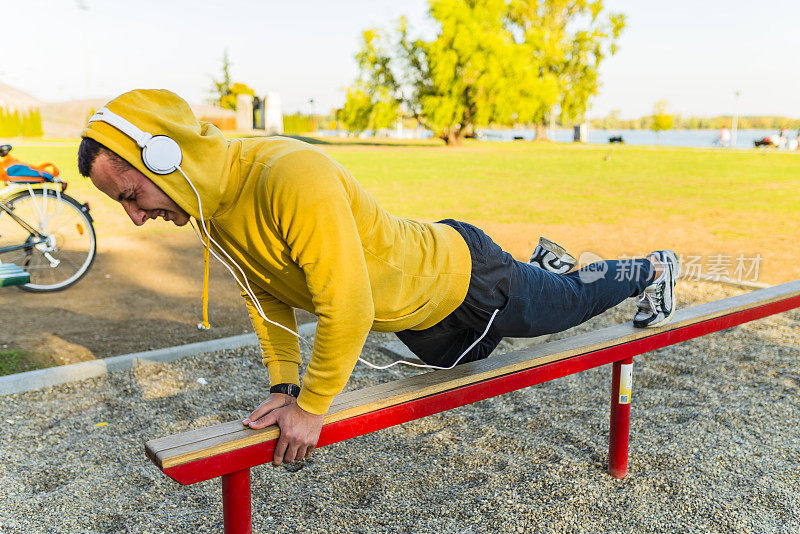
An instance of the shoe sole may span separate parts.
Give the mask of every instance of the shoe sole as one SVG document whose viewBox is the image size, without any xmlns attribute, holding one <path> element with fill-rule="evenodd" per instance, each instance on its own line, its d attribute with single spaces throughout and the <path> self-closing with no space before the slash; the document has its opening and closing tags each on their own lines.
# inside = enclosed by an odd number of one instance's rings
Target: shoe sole
<svg viewBox="0 0 800 534">
<path fill-rule="evenodd" d="M 575 267 L 577 260 L 567 252 L 563 247 L 544 237 L 540 237 L 538 246 L 534 250 L 533 254 L 527 263 L 534 265 L 547 271 L 557 274 L 565 274 Z M 554 260 L 567 267 L 566 269 L 558 268 L 554 268 L 549 262 L 545 262 L 546 253 L 550 253 L 555 256 Z M 545 255 L 537 261 L 533 261 L 537 256 L 537 250 L 541 250 L 545 251 Z"/>
<path fill-rule="evenodd" d="M 635 326 L 638 328 L 656 328 L 664 325 L 670 322 L 673 317 L 675 313 L 675 307 L 674 305 L 672 311 L 670 315 L 659 321 L 647 325 Z"/>
<path fill-rule="evenodd" d="M 680 265 L 676 255 L 672 252 L 675 261 L 667 264 L 669 268 L 673 283 L 671 288 L 672 296 L 672 306 L 670 314 L 660 321 L 637 327 L 639 328 L 656 328 L 664 325 L 670 322 L 674 315 L 676 310 L 676 302 L 674 289 L 676 285 L 680 270 Z M 677 272 L 672 268 L 677 267 Z"/>
<path fill-rule="evenodd" d="M 555 254 L 559 258 L 567 254 L 566 250 L 562 247 L 554 242 L 544 237 L 540 237 L 539 242 L 539 246 Z"/>
</svg>

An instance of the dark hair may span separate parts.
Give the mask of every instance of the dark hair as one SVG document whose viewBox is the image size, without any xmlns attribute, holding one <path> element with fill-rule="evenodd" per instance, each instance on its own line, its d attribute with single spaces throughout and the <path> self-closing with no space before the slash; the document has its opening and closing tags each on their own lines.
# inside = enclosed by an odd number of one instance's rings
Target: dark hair
<svg viewBox="0 0 800 534">
<path fill-rule="evenodd" d="M 78 169 L 80 174 L 85 177 L 89 177 L 92 166 L 98 155 L 102 152 L 108 154 L 112 159 L 117 170 L 122 171 L 127 170 L 131 165 L 120 156 L 97 141 L 88 137 L 84 137 L 81 141 L 78 152 Z"/>
</svg>

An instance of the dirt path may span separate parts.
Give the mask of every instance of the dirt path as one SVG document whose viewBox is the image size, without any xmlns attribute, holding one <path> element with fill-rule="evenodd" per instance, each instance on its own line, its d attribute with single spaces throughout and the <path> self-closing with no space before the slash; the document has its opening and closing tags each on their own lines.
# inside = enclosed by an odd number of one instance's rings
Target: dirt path
<svg viewBox="0 0 800 534">
<path fill-rule="evenodd" d="M 100 239 L 97 259 L 88 275 L 73 287 L 60 293 L 32 294 L 9 288 L 0 289 L 0 351 L 22 350 L 33 355 L 40 366 L 59 365 L 251 332 L 252 328 L 240 294 L 229 274 L 216 262 L 212 262 L 210 292 L 210 310 L 211 330 L 201 332 L 195 327 L 201 319 L 202 250 L 191 232 L 165 232 L 156 234 Z M 311 314 L 302 314 L 300 321 L 309 321 Z"/>
</svg>

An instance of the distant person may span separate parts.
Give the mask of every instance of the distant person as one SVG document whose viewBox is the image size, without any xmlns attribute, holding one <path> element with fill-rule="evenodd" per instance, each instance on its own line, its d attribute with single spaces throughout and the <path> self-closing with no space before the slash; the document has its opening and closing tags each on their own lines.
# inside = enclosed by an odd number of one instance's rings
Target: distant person
<svg viewBox="0 0 800 534">
<path fill-rule="evenodd" d="M 274 452 L 274 465 L 309 457 L 318 440 L 326 411 L 348 380 L 370 330 L 393 333 L 427 364 L 444 368 L 488 357 L 504 336 L 527 337 L 562 331 L 583 322 L 630 297 L 637 297 L 635 327 L 655 327 L 668 323 L 675 309 L 674 287 L 679 273 L 679 259 L 671 250 L 656 251 L 641 259 L 598 262 L 568 274 L 575 261 L 555 244 L 542 239 L 529 263 L 516 261 L 475 226 L 449 219 L 431 223 L 397 217 L 387 213 L 344 167 L 313 146 L 287 137 L 254 138 L 227 140 L 214 125 L 198 122 L 187 103 L 166 90 L 137 90 L 123 94 L 93 115 L 83 133 L 78 155 L 79 171 L 104 193 L 119 203 L 136 226 L 158 217 L 182 227 L 194 218 L 210 251 L 226 263 L 239 284 L 260 342 L 271 385 L 269 397 L 241 423 L 257 429 L 277 423 L 282 431 Z M 312 353 L 300 388 L 299 366 L 301 362 L 293 307 L 319 315 Z"/>
<path fill-rule="evenodd" d="M 788 138 L 788 128 L 784 127 L 780 129 L 779 136 L 775 144 L 778 148 L 782 149 L 787 146 Z"/>
<path fill-rule="evenodd" d="M 720 146 L 725 147 L 729 147 L 731 140 L 731 133 L 727 127 L 723 126 L 719 132 L 718 138 L 716 139 L 716 143 Z"/>
</svg>

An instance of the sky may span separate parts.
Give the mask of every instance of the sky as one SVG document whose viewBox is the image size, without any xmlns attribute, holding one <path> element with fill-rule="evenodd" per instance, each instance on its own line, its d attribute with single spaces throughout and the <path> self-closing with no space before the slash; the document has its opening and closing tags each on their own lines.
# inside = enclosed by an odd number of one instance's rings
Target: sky
<svg viewBox="0 0 800 534">
<path fill-rule="evenodd" d="M 219 76 L 223 51 L 228 49 L 233 80 L 248 84 L 260 94 L 279 92 L 285 112 L 324 113 L 343 104 L 345 89 L 358 75 L 354 57 L 362 30 L 373 27 L 391 29 L 402 14 L 407 16 L 411 27 L 423 33 L 433 30 L 426 16 L 427 0 L 225 0 L 0 0 L 4 22 L 0 37 L 0 80 L 45 101 L 113 97 L 132 88 L 168 88 L 194 104 L 208 99 L 212 77 Z M 667 99 L 669 112 L 685 115 L 710 116 L 732 113 L 800 117 L 800 1 L 774 0 L 766 4 L 743 0 L 721 0 L 656 2 L 652 0 L 605 0 L 606 9 L 627 14 L 627 25 L 619 41 L 620 52 L 606 59 L 600 69 L 601 91 L 592 101 L 589 117 L 603 116 L 617 109 L 623 118 L 651 114 L 655 101 Z"/>
</svg>

